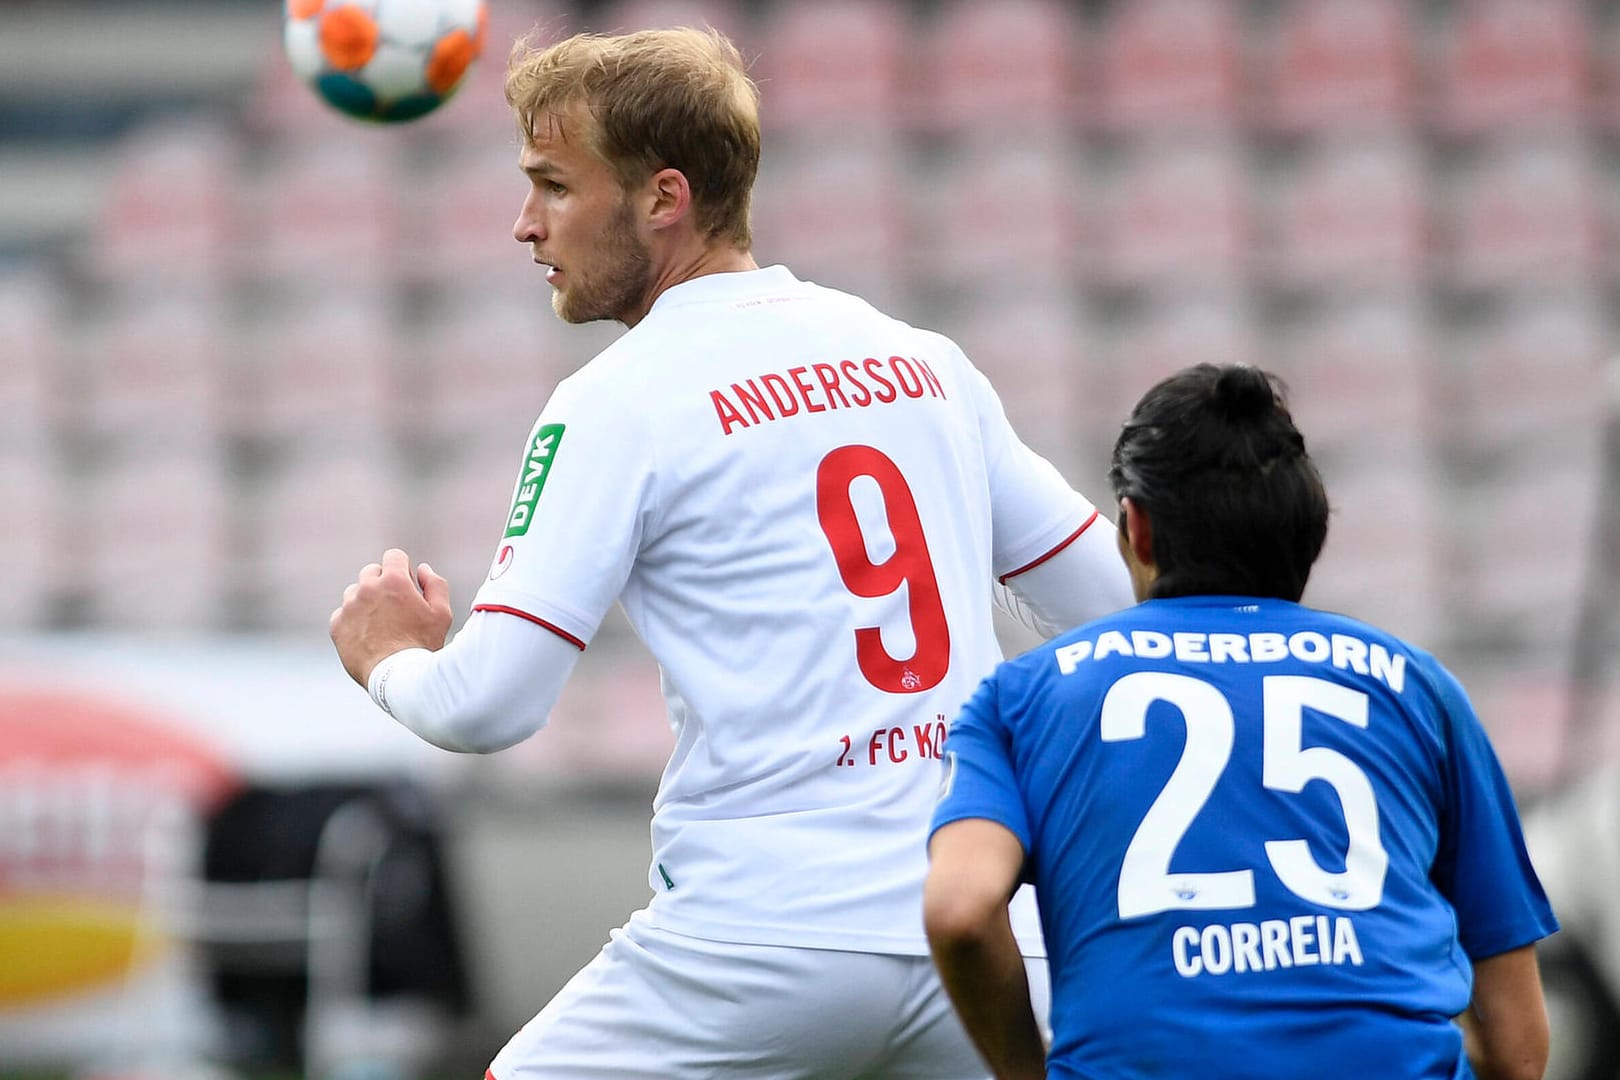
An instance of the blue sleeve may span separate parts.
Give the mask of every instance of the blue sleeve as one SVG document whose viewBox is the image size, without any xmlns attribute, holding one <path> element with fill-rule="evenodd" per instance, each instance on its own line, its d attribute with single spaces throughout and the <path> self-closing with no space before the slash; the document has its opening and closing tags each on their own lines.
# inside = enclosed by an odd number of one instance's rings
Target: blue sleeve
<svg viewBox="0 0 1620 1080">
<path fill-rule="evenodd" d="M 1031 847 L 1030 830 L 1012 764 L 1010 733 L 1000 708 L 996 675 L 986 678 L 952 724 L 944 746 L 946 775 L 929 834 L 952 821 L 973 818 L 992 820 L 1013 832 L 1027 853 Z"/>
<path fill-rule="evenodd" d="M 1533 943 L 1557 930 L 1559 926 L 1529 858 L 1514 797 L 1497 756 L 1460 683 L 1436 664 L 1430 670 L 1437 688 L 1447 746 L 1446 803 L 1442 809 L 1438 854 L 1430 877 L 1455 910 L 1460 944 L 1471 959 L 1481 959 Z"/>
</svg>

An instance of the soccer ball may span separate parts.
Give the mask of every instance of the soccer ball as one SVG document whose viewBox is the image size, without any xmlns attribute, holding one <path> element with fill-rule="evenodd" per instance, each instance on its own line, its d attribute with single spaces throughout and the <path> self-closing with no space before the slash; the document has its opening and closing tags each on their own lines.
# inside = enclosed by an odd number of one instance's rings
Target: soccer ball
<svg viewBox="0 0 1620 1080">
<path fill-rule="evenodd" d="M 346 114 L 368 121 L 399 122 L 414 120 L 436 109 L 452 95 L 483 47 L 487 25 L 486 0 L 284 0 L 284 48 L 293 70 L 322 100 Z"/>
</svg>

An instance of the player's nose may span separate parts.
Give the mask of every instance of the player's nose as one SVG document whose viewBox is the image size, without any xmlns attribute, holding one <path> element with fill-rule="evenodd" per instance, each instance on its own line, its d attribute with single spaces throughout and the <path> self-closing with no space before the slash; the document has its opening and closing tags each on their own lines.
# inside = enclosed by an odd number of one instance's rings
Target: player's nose
<svg viewBox="0 0 1620 1080">
<path fill-rule="evenodd" d="M 513 225 L 513 238 L 520 243 L 529 244 L 543 240 L 545 236 L 541 216 L 536 210 L 533 199 L 526 199 Z"/>
</svg>

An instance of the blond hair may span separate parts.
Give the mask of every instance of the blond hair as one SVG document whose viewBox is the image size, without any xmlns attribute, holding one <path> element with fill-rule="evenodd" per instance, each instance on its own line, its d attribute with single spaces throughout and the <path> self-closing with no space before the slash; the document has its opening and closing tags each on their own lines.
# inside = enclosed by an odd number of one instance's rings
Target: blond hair
<svg viewBox="0 0 1620 1080">
<path fill-rule="evenodd" d="M 561 124 L 566 114 L 582 106 L 593 121 L 585 135 L 588 145 L 612 167 L 626 190 L 662 168 L 675 168 L 685 176 L 691 188 L 695 223 L 705 235 L 722 239 L 745 251 L 751 247 L 749 207 L 760 156 L 758 93 L 735 46 L 719 32 L 681 29 L 643 31 L 617 36 L 581 34 L 542 48 L 530 36 L 515 43 L 508 65 L 504 94 L 515 112 L 522 135 L 532 146 L 540 125 Z"/>
</svg>

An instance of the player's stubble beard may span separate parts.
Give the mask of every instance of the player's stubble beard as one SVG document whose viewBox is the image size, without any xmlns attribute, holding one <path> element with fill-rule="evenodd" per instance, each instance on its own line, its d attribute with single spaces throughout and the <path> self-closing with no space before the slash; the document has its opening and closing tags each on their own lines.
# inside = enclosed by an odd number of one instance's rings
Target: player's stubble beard
<svg viewBox="0 0 1620 1080">
<path fill-rule="evenodd" d="M 554 290 L 552 301 L 554 312 L 565 322 L 579 324 L 602 320 L 623 321 L 622 315 L 640 306 L 652 283 L 652 260 L 649 246 L 637 236 L 630 199 L 624 197 L 605 227 L 594 253 L 590 270 L 565 271 L 570 279 L 565 289 Z"/>
</svg>

